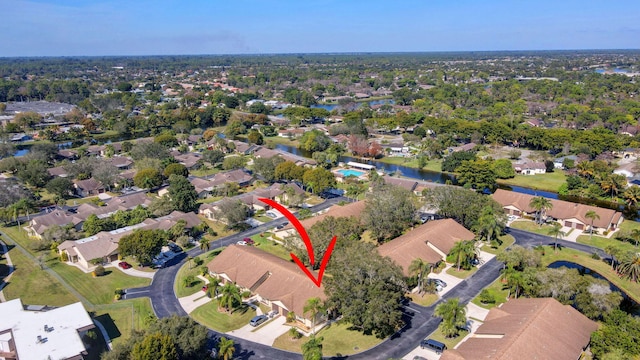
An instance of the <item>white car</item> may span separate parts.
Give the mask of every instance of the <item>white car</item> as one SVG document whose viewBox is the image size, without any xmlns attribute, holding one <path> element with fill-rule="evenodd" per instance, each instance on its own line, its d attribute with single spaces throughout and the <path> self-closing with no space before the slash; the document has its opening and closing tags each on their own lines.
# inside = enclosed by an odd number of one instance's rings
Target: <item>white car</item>
<svg viewBox="0 0 640 360">
<path fill-rule="evenodd" d="M 238 241 L 236 244 L 238 245 L 245 246 L 247 245 L 246 241 L 240 240 L 242 241 Z"/>
<path fill-rule="evenodd" d="M 518 218 L 514 215 L 509 215 L 508 218 L 509 221 L 513 221 L 517 219 Z"/>
</svg>

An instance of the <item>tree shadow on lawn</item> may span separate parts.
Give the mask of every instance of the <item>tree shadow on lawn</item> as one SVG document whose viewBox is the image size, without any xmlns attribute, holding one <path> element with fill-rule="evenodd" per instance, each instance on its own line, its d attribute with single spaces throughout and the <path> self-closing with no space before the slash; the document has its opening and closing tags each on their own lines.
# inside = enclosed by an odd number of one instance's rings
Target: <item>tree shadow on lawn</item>
<svg viewBox="0 0 640 360">
<path fill-rule="evenodd" d="M 123 336 L 122 335 L 117 326 L 109 314 L 104 314 L 93 318 L 102 324 L 107 332 L 108 336 L 112 340 L 121 336 Z"/>
</svg>

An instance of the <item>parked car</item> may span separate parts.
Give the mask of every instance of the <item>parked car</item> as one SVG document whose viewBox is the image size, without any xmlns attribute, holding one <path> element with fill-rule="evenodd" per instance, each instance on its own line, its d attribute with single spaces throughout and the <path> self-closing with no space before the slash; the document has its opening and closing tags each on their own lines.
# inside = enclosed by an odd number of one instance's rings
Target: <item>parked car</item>
<svg viewBox="0 0 640 360">
<path fill-rule="evenodd" d="M 247 245 L 246 241 L 242 240 L 240 242 L 239 240 L 236 244 L 238 245 L 245 246 Z"/>
<path fill-rule="evenodd" d="M 429 278 L 428 280 L 427 278 L 427 285 L 435 284 L 436 291 L 439 292 L 443 290 L 446 285 L 446 283 L 438 279 L 433 279 Z M 442 285 L 443 283 L 444 285 L 444 286 Z"/>
<path fill-rule="evenodd" d="M 247 245 L 251 246 L 254 245 L 255 241 L 250 238 L 244 238 L 243 240 L 246 244 Z"/>
<path fill-rule="evenodd" d="M 431 339 L 425 339 L 420 342 L 420 347 L 423 349 L 428 349 L 433 351 L 437 353 L 435 354 L 440 354 L 447 348 L 445 344 L 435 340 Z"/>
<path fill-rule="evenodd" d="M 117 265 L 123 269 L 128 269 L 132 267 L 130 264 L 124 261 L 122 261 L 118 263 L 119 264 Z"/>
<path fill-rule="evenodd" d="M 268 318 L 266 315 L 258 315 L 251 319 L 251 320 L 249 324 L 252 326 L 256 327 L 265 322 Z"/>
<path fill-rule="evenodd" d="M 206 285 L 202 287 L 202 291 L 206 293 L 208 289 L 208 286 Z"/>
<path fill-rule="evenodd" d="M 513 221 L 517 219 L 518 218 L 514 215 L 509 215 L 508 218 L 509 221 Z"/>
<path fill-rule="evenodd" d="M 290 223 L 286 222 L 282 224 L 281 224 L 276 227 L 277 230 L 280 230 L 287 226 Z"/>
</svg>

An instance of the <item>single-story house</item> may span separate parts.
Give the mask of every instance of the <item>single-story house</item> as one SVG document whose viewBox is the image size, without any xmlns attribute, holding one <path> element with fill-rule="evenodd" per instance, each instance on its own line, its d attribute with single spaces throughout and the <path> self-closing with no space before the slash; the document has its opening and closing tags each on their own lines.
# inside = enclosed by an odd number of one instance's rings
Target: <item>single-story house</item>
<svg viewBox="0 0 640 360">
<path fill-rule="evenodd" d="M 446 260 L 446 257 L 457 242 L 474 239 L 475 235 L 452 219 L 445 219 L 431 221 L 419 226 L 396 238 L 378 247 L 377 249 L 380 255 L 391 258 L 395 263 L 401 266 L 405 275 L 409 277 L 409 268 L 412 262 L 416 259 L 421 259 L 429 264 L 436 265 L 440 262 Z"/>
<path fill-rule="evenodd" d="M 94 323 L 81 302 L 59 307 L 52 307 L 44 305 L 23 305 L 20 298 L 0 303 L 0 312 L 2 316 L 0 323 L 0 358 L 9 360 L 20 359 L 24 360 L 35 359 L 59 359 L 74 360 L 85 359 L 88 354 L 84 339 L 88 331 L 95 328 Z M 44 302 L 48 300 L 45 298 L 40 299 Z"/>
<path fill-rule="evenodd" d="M 463 360 L 467 359 L 482 360 L 541 359 L 583 359 L 583 353 L 589 346 L 591 333 L 598 329 L 598 324 L 591 320 L 569 305 L 564 305 L 552 298 L 520 298 L 509 300 L 500 307 L 495 307 L 490 310 L 484 321 L 472 335 L 461 343 L 454 349 L 445 350 L 440 360 Z"/>
<path fill-rule="evenodd" d="M 56 209 L 48 213 L 38 216 L 33 217 L 30 221 L 28 225 L 24 227 L 30 237 L 42 238 L 42 236 L 47 229 L 52 226 L 58 226 L 63 227 L 71 224 L 76 230 L 80 230 L 85 218 L 82 217 L 74 213 L 60 209 Z"/>
<path fill-rule="evenodd" d="M 68 176 L 68 172 L 65 170 L 63 166 L 57 166 L 59 167 L 55 167 L 47 169 L 47 173 L 48 172 L 50 176 L 55 177 L 62 177 L 64 178 Z"/>
<path fill-rule="evenodd" d="M 622 213 L 615 210 L 603 208 L 554 199 L 549 199 L 553 207 L 546 211 L 546 216 L 555 220 L 564 226 L 581 230 L 586 230 L 591 224 L 592 220 L 585 217 L 586 213 L 590 211 L 595 211 L 600 217 L 593 220 L 594 231 L 599 232 L 616 230 L 620 225 L 624 219 Z M 492 196 L 503 208 L 507 214 L 519 216 L 535 216 L 535 209 L 530 206 L 530 202 L 535 196 L 498 189 Z"/>
<path fill-rule="evenodd" d="M 546 173 L 546 164 L 539 162 L 524 162 L 522 163 L 516 163 L 512 164 L 514 169 L 516 173 L 524 175 L 529 175 L 542 174 Z"/>
<path fill-rule="evenodd" d="M 315 224 L 325 219 L 330 216 L 337 218 L 342 217 L 352 217 L 361 218 L 361 214 L 365 207 L 365 201 L 359 201 L 343 205 L 334 205 L 325 212 L 299 221 L 305 229 L 308 229 Z M 275 236 L 282 238 L 296 233 L 292 224 L 289 224 L 282 229 L 275 232 Z"/>
<path fill-rule="evenodd" d="M 121 156 L 115 156 L 111 158 L 111 164 L 120 170 L 129 170 L 133 164 L 133 161 L 127 157 Z"/>
<path fill-rule="evenodd" d="M 207 265 L 210 275 L 219 278 L 225 283 L 233 283 L 243 290 L 249 291 L 256 296 L 259 301 L 280 315 L 286 316 L 292 311 L 296 316 L 296 320 L 310 328 L 313 323 L 308 314 L 304 314 L 304 306 L 309 298 L 319 298 L 324 301 L 326 297 L 323 286 L 318 287 L 308 279 L 306 275 L 293 263 L 254 247 L 248 246 L 240 246 L 234 244 L 226 248 Z M 320 313 L 316 321 L 316 326 L 324 319 Z"/>
<path fill-rule="evenodd" d="M 192 152 L 182 154 L 178 152 L 172 152 L 173 158 L 188 169 L 192 169 L 196 167 L 198 165 L 198 161 L 201 159 L 201 155 L 197 153 L 190 153 Z"/>
<path fill-rule="evenodd" d="M 302 128 L 292 128 L 294 129 L 290 129 L 280 130 L 278 132 L 278 136 L 287 138 L 289 137 L 293 137 L 293 138 L 302 136 L 307 130 L 308 129 Z"/>
<path fill-rule="evenodd" d="M 106 190 L 104 186 L 101 182 L 93 178 L 83 180 L 79 180 L 74 183 L 74 185 L 76 192 L 79 196 L 84 197 L 94 196 L 105 192 Z"/>
<path fill-rule="evenodd" d="M 118 244 L 123 237 L 130 234 L 139 229 L 145 229 L 150 230 L 155 229 L 168 230 L 182 219 L 186 222 L 185 229 L 190 229 L 200 224 L 201 220 L 193 213 L 184 213 L 175 211 L 170 214 L 156 219 L 148 219 L 138 224 L 110 231 L 106 231 L 100 232 L 92 236 L 75 241 L 66 241 L 60 244 L 57 248 L 60 254 L 66 253 L 69 262 L 74 263 L 86 270 L 91 270 L 97 265 L 93 264 L 97 262 L 107 263 L 117 260 L 119 255 Z"/>
<path fill-rule="evenodd" d="M 460 146 L 454 147 L 449 148 L 448 151 L 450 153 L 462 151 L 470 151 L 474 149 L 477 145 L 477 144 L 473 142 L 469 142 L 471 143 L 464 144 Z"/>
</svg>

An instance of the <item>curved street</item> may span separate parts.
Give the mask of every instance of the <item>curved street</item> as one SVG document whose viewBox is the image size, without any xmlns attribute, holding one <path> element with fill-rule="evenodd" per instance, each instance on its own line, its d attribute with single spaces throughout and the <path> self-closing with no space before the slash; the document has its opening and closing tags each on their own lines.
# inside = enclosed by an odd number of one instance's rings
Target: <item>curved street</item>
<svg viewBox="0 0 640 360">
<path fill-rule="evenodd" d="M 436 330 L 441 319 L 432 315 L 437 304 L 444 300 L 457 297 L 461 303 L 466 304 L 477 295 L 480 291 L 498 278 L 503 265 L 494 258 L 478 269 L 479 270 L 447 293 L 437 302 L 429 307 L 425 307 L 412 303 L 404 307 L 403 321 L 407 324 L 401 330 L 375 347 L 357 354 L 341 357 L 352 359 L 379 359 L 400 358 L 418 346 L 420 341 Z M 150 286 L 140 288 L 126 289 L 125 299 L 149 297 L 156 316 L 160 318 L 174 315 L 187 316 L 175 295 L 173 289 L 175 278 L 182 262 L 189 256 L 194 257 L 203 253 L 200 249 L 194 248 L 171 259 L 164 268 L 158 270 Z M 289 352 L 209 330 L 212 340 L 222 336 L 233 339 L 237 350 L 233 358 L 246 359 L 300 359 L 302 354 Z M 265 231 L 286 222 L 286 218 L 280 218 L 243 232 L 223 238 L 212 243 L 212 249 L 230 245 L 242 239 Z M 507 233 L 515 237 L 515 244 L 528 247 L 540 245 L 553 245 L 554 238 L 507 227 Z M 557 242 L 560 247 L 565 247 L 589 253 L 597 252 L 602 258 L 609 258 L 601 249 L 586 245 L 558 239 Z M 314 213 L 346 199 L 334 198 L 311 208 Z"/>
</svg>

